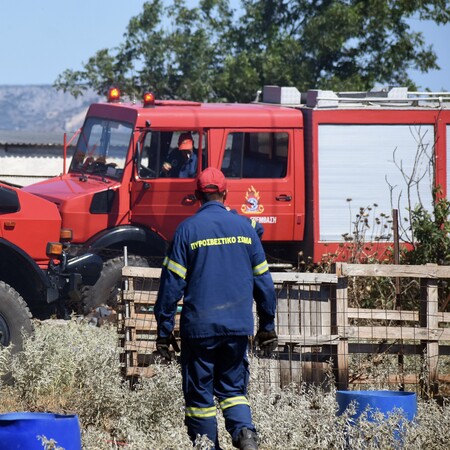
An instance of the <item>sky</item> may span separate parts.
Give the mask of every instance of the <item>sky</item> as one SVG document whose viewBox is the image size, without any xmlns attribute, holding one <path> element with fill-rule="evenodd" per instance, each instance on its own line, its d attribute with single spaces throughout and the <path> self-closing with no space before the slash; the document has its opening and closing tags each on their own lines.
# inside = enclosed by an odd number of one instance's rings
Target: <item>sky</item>
<svg viewBox="0 0 450 450">
<path fill-rule="evenodd" d="M 65 69 L 80 70 L 85 62 L 99 50 L 103 48 L 113 48 L 123 42 L 123 34 L 130 19 L 141 12 L 144 0 L 0 0 L 0 85 L 52 84 Z M 433 45 L 441 70 L 432 71 L 425 75 L 418 72 L 411 72 L 412 79 L 422 88 L 428 88 L 433 91 L 450 90 L 450 24 L 443 26 L 413 20 L 411 24 L 415 30 L 424 32 L 426 42 Z M 233 6 L 240 3 L 236 0 L 231 0 Z M 190 5 L 198 2 L 189 0 Z"/>
</svg>

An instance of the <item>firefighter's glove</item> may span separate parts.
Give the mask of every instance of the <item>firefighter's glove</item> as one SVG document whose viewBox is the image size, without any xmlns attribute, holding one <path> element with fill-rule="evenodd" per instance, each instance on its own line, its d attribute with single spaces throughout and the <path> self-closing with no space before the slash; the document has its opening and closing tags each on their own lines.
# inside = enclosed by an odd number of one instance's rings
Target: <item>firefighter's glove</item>
<svg viewBox="0 0 450 450">
<path fill-rule="evenodd" d="M 171 361 L 172 357 L 170 350 L 171 344 L 175 352 L 179 352 L 180 350 L 177 342 L 175 337 L 172 332 L 168 337 L 162 337 L 158 336 L 156 340 L 156 348 L 161 357 L 168 361 Z"/>
<path fill-rule="evenodd" d="M 275 330 L 267 331 L 259 330 L 255 337 L 255 344 L 258 349 L 259 347 L 259 352 L 260 356 L 270 357 L 272 355 L 273 351 L 277 349 L 278 345 L 278 338 Z"/>
</svg>

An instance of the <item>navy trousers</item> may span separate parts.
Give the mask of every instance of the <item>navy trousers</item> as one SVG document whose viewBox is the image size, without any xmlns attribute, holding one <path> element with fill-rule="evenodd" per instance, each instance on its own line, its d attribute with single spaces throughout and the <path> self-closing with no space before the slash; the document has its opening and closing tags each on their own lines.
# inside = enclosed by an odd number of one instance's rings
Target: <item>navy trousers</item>
<svg viewBox="0 0 450 450">
<path fill-rule="evenodd" d="M 219 336 L 210 338 L 196 339 L 189 339 L 183 338 L 181 344 L 181 358 L 183 385 L 183 391 L 186 405 L 185 422 L 190 437 L 193 443 L 198 435 L 207 435 L 210 440 L 215 443 L 216 450 L 220 449 L 217 430 L 215 396 L 218 401 L 225 419 L 225 426 L 235 443 L 242 427 L 255 431 L 247 398 L 247 388 L 249 376 L 249 371 L 247 355 L 248 336 Z"/>
</svg>

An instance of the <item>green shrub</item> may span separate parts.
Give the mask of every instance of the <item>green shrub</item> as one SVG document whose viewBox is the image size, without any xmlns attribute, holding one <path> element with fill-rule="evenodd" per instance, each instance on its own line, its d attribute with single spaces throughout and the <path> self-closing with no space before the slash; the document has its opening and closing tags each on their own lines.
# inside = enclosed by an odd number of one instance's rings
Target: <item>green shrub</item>
<svg viewBox="0 0 450 450">
<path fill-rule="evenodd" d="M 404 261 L 408 264 L 420 264 L 433 263 L 447 266 L 450 262 L 450 224 L 449 220 L 450 208 L 450 202 L 445 198 L 440 198 L 435 200 L 432 214 L 421 205 L 417 205 L 411 212 L 411 227 L 414 237 L 412 249 L 404 253 Z"/>
</svg>

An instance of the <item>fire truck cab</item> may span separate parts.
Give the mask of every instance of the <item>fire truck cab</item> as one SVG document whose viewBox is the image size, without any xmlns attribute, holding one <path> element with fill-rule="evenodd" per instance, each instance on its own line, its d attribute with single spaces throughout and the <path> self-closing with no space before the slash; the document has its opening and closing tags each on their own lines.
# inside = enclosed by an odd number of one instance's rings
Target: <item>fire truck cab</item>
<svg viewBox="0 0 450 450">
<path fill-rule="evenodd" d="M 23 333 L 31 333 L 33 329 L 32 318 L 47 319 L 51 316 L 65 317 L 66 300 L 80 296 L 81 285 L 92 285 L 98 280 L 103 261 L 96 255 L 87 253 L 81 256 L 69 259 L 61 238 L 65 234 L 61 228 L 61 217 L 55 204 L 10 185 L 0 182 L 0 348 L 14 344 L 13 352 L 22 349 Z"/>
</svg>

